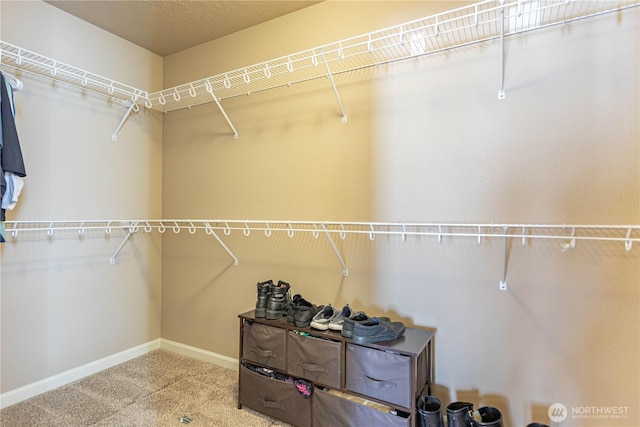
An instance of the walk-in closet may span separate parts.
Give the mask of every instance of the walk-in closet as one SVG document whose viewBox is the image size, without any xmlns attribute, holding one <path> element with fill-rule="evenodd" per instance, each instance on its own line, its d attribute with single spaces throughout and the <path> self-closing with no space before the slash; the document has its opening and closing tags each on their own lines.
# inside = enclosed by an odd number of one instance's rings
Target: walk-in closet
<svg viewBox="0 0 640 427">
<path fill-rule="evenodd" d="M 407 393 L 396 406 L 413 413 L 422 386 L 444 404 L 460 401 L 501 410 L 503 427 L 523 427 L 534 421 L 556 426 L 627 427 L 640 425 L 640 40 L 640 2 L 631 0 L 321 1 L 236 32 L 168 54 L 155 53 L 46 2 L 3 0 L 0 4 L 1 69 L 13 110 L 7 109 L 17 133 L 27 175 L 7 184 L 20 186 L 18 201 L 6 208 L 0 250 L 0 405 L 2 409 L 160 349 L 237 371 L 250 357 L 242 353 L 251 325 L 268 324 L 250 314 L 257 304 L 256 284 L 269 280 L 290 283 L 290 292 L 318 305 L 346 306 L 403 324 L 420 343 L 396 347 L 410 357 Z M 343 376 L 335 388 L 348 389 L 351 349 L 350 340 L 339 338 Z M 294 327 L 281 325 L 284 349 L 300 338 Z M 321 415 L 311 414 L 308 425 L 322 425 Z M 242 8 L 258 7 L 259 2 L 241 1 Z M 184 30 L 166 25 L 168 34 Z M 323 399 L 336 399 L 322 388 Z"/>
</svg>

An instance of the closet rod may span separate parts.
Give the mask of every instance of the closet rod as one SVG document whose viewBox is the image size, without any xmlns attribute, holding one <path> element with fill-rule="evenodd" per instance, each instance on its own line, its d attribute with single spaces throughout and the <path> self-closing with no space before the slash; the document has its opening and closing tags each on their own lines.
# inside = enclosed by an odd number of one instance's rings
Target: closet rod
<svg viewBox="0 0 640 427">
<path fill-rule="evenodd" d="M 286 232 L 289 238 L 293 238 L 296 233 L 311 233 L 316 240 L 321 233 L 325 235 L 342 266 L 344 275 L 348 276 L 348 268 L 340 251 L 333 237 L 345 239 L 347 234 L 368 235 L 370 241 L 374 241 L 377 235 L 400 236 L 405 243 L 408 236 L 423 236 L 434 237 L 440 245 L 445 237 L 474 237 L 480 246 L 483 238 L 503 238 L 502 274 L 499 283 L 499 290 L 507 291 L 507 267 L 509 247 L 509 239 L 519 238 L 525 247 L 528 239 L 550 239 L 563 240 L 560 246 L 562 250 L 575 249 L 577 240 L 624 242 L 625 251 L 631 251 L 634 243 L 640 242 L 640 225 L 582 225 L 548 224 L 440 223 L 367 222 L 238 220 L 148 219 L 136 220 L 35 221 L 6 221 L 6 233 L 16 240 L 22 232 L 46 231 L 51 239 L 57 231 L 77 231 L 79 235 L 84 235 L 87 230 L 103 230 L 105 234 L 110 234 L 115 229 L 123 230 L 127 233 L 109 261 L 115 265 L 116 257 L 132 235 L 140 231 L 165 233 L 170 230 L 177 234 L 184 230 L 191 234 L 196 234 L 198 230 L 205 230 L 206 234 L 212 235 L 233 260 L 233 265 L 238 265 L 238 259 L 215 231 L 220 231 L 227 237 L 234 231 L 249 237 L 253 231 L 263 233 L 268 239 L 275 232 Z"/>
<path fill-rule="evenodd" d="M 100 220 L 8 221 L 5 224 L 7 234 L 15 238 L 22 232 L 44 231 L 52 235 L 57 231 L 76 231 L 81 235 L 87 230 L 102 230 L 108 234 L 115 229 L 122 229 L 132 231 L 160 232 L 171 231 L 177 234 L 186 229 L 193 235 L 198 230 L 217 230 L 228 236 L 233 231 L 241 232 L 247 237 L 253 232 L 262 232 L 269 238 L 273 232 L 286 232 L 290 238 L 297 233 L 312 233 L 316 239 L 321 232 L 326 232 L 344 239 L 347 234 L 361 234 L 368 235 L 372 241 L 376 235 L 391 235 L 402 236 L 404 241 L 407 236 L 435 236 L 441 244 L 443 237 L 474 237 L 481 244 L 483 238 L 521 238 L 524 244 L 529 239 L 550 239 L 575 241 L 580 240 L 634 242 L 640 242 L 640 225 L 545 224 L 497 223 L 375 222 L 301 221 L 273 220 L 233 220 L 215 219 L 211 220 L 177 219 L 140 219 L 138 220 Z"/>
<path fill-rule="evenodd" d="M 56 82 L 60 82 L 110 99 L 119 101 L 127 106 L 131 102 L 135 102 L 139 98 L 146 100 L 149 93 L 133 87 L 48 57 L 4 41 L 0 41 L 1 62 L 2 66 L 48 79 Z"/>
<path fill-rule="evenodd" d="M 503 37 L 551 27 L 640 6 L 639 1 L 555 0 L 487 0 L 397 25 L 233 70 L 148 94 L 148 107 L 167 112 L 200 105 L 208 102 L 205 86 L 212 85 L 219 101 L 271 89 L 328 77 L 326 71 L 319 64 L 320 60 L 317 52 L 323 52 L 326 58 L 325 64 L 331 63 L 331 75 L 335 76 L 344 73 L 466 46 Z"/>
</svg>

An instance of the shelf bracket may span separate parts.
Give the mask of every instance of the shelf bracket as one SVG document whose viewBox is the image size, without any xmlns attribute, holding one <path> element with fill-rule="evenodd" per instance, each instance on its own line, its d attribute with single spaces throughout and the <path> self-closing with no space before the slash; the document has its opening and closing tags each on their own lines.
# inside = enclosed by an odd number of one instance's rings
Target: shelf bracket
<svg viewBox="0 0 640 427">
<path fill-rule="evenodd" d="M 238 260 L 237 258 L 221 239 L 217 234 L 210 226 L 209 224 L 206 224 L 207 227 L 206 232 L 209 234 L 213 235 L 214 237 L 223 248 L 230 256 L 233 260 L 233 265 L 238 265 Z"/>
<path fill-rule="evenodd" d="M 115 264 L 117 255 L 118 255 L 121 250 L 127 242 L 133 233 L 133 231 L 129 230 L 128 234 L 127 234 L 118 247 L 110 259 L 110 264 Z"/>
<path fill-rule="evenodd" d="M 499 285 L 499 289 L 506 292 L 507 288 L 506 276 L 508 261 L 508 236 L 509 228 L 504 226 L 503 254 L 502 277 Z"/>
<path fill-rule="evenodd" d="M 238 139 L 238 133 L 229 118 L 216 95 L 214 94 L 212 86 L 210 82 L 207 82 L 206 87 L 207 92 L 209 92 L 217 106 L 220 111 L 231 129 L 232 130 L 234 135 L 234 139 Z"/>
<path fill-rule="evenodd" d="M 112 141 L 117 141 L 117 137 L 119 132 L 127 119 L 130 115 L 132 111 L 138 112 L 139 108 L 136 102 L 138 96 L 135 94 L 132 101 L 125 101 L 124 106 L 128 107 L 124 115 L 118 124 L 112 136 Z"/>
<path fill-rule="evenodd" d="M 325 224 L 321 224 L 321 226 L 326 236 L 341 264 L 342 264 L 343 270 L 343 275 L 346 276 L 348 275 L 348 268 L 345 263 L 340 253 Z"/>
<path fill-rule="evenodd" d="M 504 24 L 505 20 L 504 13 L 504 0 L 500 0 L 501 7 L 500 30 L 500 88 L 498 94 L 498 99 L 505 99 L 504 76 L 505 61 L 504 48 Z"/>
<path fill-rule="evenodd" d="M 320 53 L 322 57 L 327 71 L 327 75 L 330 81 L 335 95 L 340 109 L 342 114 L 342 122 L 345 123 L 347 122 L 347 117 L 342 103 L 330 68 L 325 55 L 320 48 Z"/>
</svg>

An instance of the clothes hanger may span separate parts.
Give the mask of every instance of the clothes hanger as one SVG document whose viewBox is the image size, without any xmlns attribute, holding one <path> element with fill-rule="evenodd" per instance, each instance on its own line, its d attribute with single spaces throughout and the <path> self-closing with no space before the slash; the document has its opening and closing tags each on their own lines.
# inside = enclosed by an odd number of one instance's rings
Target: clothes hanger
<svg viewBox="0 0 640 427">
<path fill-rule="evenodd" d="M 15 77 L 3 71 L 0 71 L 5 78 L 9 83 L 9 84 L 14 91 L 20 91 L 23 87 L 23 82 Z"/>
</svg>

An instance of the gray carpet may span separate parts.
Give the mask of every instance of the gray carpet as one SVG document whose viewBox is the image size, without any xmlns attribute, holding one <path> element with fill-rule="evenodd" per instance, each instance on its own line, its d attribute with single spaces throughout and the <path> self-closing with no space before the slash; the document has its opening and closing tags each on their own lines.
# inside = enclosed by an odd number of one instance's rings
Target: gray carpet
<svg viewBox="0 0 640 427">
<path fill-rule="evenodd" d="M 156 350 L 145 355 L 59 388 L 8 407 L 0 411 L 0 427 L 57 426 L 177 426 L 243 426 L 260 427 L 289 425 L 247 409 L 237 410 L 238 372 L 163 350 Z"/>
</svg>

